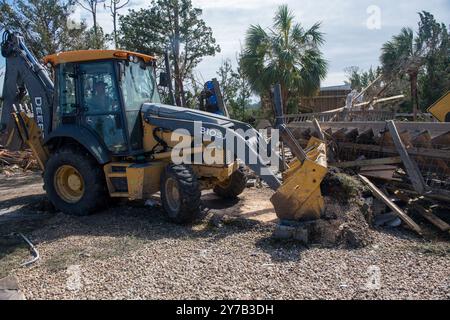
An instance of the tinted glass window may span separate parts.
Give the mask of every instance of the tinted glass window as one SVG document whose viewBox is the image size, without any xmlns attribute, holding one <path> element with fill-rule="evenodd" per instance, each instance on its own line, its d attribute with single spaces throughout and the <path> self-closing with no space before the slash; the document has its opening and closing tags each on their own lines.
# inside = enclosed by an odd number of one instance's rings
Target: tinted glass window
<svg viewBox="0 0 450 320">
<path fill-rule="evenodd" d="M 82 99 L 81 103 L 87 125 L 94 129 L 100 136 L 111 151 L 115 153 L 125 152 L 127 148 L 122 119 L 122 114 L 119 101 L 118 89 L 114 72 L 114 66 L 112 62 L 97 62 L 91 63 L 79 64 Z"/>
<path fill-rule="evenodd" d="M 160 100 L 156 84 L 155 76 L 153 67 L 149 65 L 145 65 L 142 60 L 137 62 L 121 62 L 122 78 L 121 86 L 125 105 L 130 145 L 133 150 L 137 150 L 142 148 L 142 127 L 140 115 L 141 106 L 145 103 L 155 102 L 159 104 Z"/>
<path fill-rule="evenodd" d="M 59 113 L 63 115 L 68 115 L 76 113 L 76 81 L 74 68 L 74 64 L 65 64 L 60 66 L 59 71 L 59 78 L 61 79 L 59 83 L 59 109 L 60 107 Z"/>
</svg>

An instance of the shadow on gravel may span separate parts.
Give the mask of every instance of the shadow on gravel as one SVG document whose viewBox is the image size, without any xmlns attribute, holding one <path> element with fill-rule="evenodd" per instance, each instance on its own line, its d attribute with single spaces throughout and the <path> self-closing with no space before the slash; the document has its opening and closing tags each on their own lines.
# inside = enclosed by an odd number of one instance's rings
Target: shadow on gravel
<svg viewBox="0 0 450 320">
<path fill-rule="evenodd" d="M 46 196 L 43 194 L 39 194 L 35 195 L 30 195 L 21 197 L 13 198 L 8 200 L 4 200 L 0 202 L 0 210 L 3 210 L 8 209 L 15 206 L 22 206 L 20 210 L 36 210 L 36 206 L 39 206 L 44 200 L 45 202 Z"/>
<path fill-rule="evenodd" d="M 217 239 L 224 238 L 234 233 L 245 232 L 255 225 L 233 221 L 214 221 L 218 217 L 209 215 L 207 209 L 194 223 L 187 225 L 177 225 L 170 222 L 159 205 L 152 207 L 145 206 L 143 202 L 131 202 L 117 203 L 103 211 L 89 216 L 77 217 L 52 212 L 45 195 L 30 195 L 5 201 L 0 204 L 0 211 L 12 210 L 0 215 L 0 234 L 9 234 L 17 232 L 25 232 L 29 233 L 37 231 L 33 240 L 37 244 L 44 241 L 53 241 L 72 236 L 85 236 L 134 237 L 146 241 L 175 238 L 175 239 L 204 238 L 211 237 Z M 203 204 L 212 209 L 217 210 L 234 206 L 239 206 L 238 201 L 210 200 Z"/>
<path fill-rule="evenodd" d="M 0 191 L 6 191 L 11 189 L 23 187 L 28 186 L 41 180 L 40 175 L 41 174 L 35 173 L 31 173 L 33 174 L 26 174 L 19 176 L 15 176 L 7 178 L 4 178 L 0 179 Z"/>
<path fill-rule="evenodd" d="M 308 248 L 302 245 L 297 242 L 288 240 L 277 240 L 269 237 L 257 241 L 255 246 L 271 256 L 271 261 L 279 263 L 292 262 L 296 262 L 301 260 L 301 256 L 304 251 L 308 250 Z"/>
</svg>

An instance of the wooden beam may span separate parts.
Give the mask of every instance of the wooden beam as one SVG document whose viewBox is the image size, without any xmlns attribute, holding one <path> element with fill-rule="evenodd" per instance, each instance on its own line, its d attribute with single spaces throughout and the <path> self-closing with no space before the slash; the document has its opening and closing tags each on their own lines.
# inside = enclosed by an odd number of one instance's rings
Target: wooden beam
<svg viewBox="0 0 450 320">
<path fill-rule="evenodd" d="M 424 130 L 428 130 L 432 137 L 443 135 L 450 131 L 450 123 L 428 122 L 398 122 L 396 125 L 399 132 L 408 131 L 413 135 L 418 134 Z M 372 128 L 375 134 L 376 135 L 386 129 L 386 121 L 364 121 L 342 122 L 328 122 L 320 121 L 320 116 L 318 116 L 322 130 L 326 130 L 330 128 L 334 131 L 344 128 L 358 128 L 361 133 L 370 128 Z M 294 122 L 287 125 L 291 128 L 309 128 L 313 129 L 314 126 L 312 122 Z"/>
<path fill-rule="evenodd" d="M 438 228 L 442 231 L 445 232 L 450 232 L 450 225 L 445 222 L 435 215 L 429 210 L 427 210 L 421 206 L 417 204 L 413 204 L 409 206 L 411 207 L 411 209 L 418 213 Z"/>
<path fill-rule="evenodd" d="M 395 204 L 378 188 L 365 177 L 361 175 L 357 175 L 371 190 L 375 197 L 382 201 L 403 221 L 413 230 L 420 235 L 422 235 L 422 231 L 419 225 L 418 225 L 403 211 Z"/>
<path fill-rule="evenodd" d="M 366 166 L 380 165 L 397 164 L 402 163 L 401 157 L 391 157 L 387 158 L 371 159 L 352 161 L 337 163 L 333 163 L 329 165 L 331 166 L 341 168 L 361 167 Z"/>
<path fill-rule="evenodd" d="M 399 154 L 395 147 L 388 147 L 377 145 L 370 145 L 351 143 L 339 143 L 339 147 L 345 149 L 359 150 L 364 151 L 377 152 L 395 155 Z M 447 160 L 450 160 L 450 151 L 446 150 L 431 149 L 425 148 L 409 148 L 408 151 L 409 154 L 415 156 L 422 156 Z"/>
<path fill-rule="evenodd" d="M 391 101 L 405 98 L 405 95 L 396 95 L 398 96 L 387 97 L 389 98 L 374 99 L 373 101 L 369 101 L 361 103 L 355 104 L 354 107 L 358 107 L 365 106 L 370 104 L 374 105 L 379 103 Z"/>
<path fill-rule="evenodd" d="M 418 167 L 416 162 L 409 156 L 408 152 L 405 147 L 395 125 L 394 121 L 390 120 L 392 121 L 387 121 L 388 128 L 397 150 L 401 157 L 406 170 L 414 188 L 419 194 L 423 194 L 426 189 L 426 185 L 422 175 Z"/>
<path fill-rule="evenodd" d="M 314 117 L 313 123 L 317 133 L 320 140 L 325 141 L 325 136 L 318 121 Z"/>
</svg>

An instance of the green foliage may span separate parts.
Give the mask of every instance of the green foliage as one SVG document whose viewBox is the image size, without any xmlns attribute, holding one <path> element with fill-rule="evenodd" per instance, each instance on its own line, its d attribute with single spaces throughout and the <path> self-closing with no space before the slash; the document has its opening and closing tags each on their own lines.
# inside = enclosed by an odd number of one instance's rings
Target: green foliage
<svg viewBox="0 0 450 320">
<path fill-rule="evenodd" d="M 201 18 L 202 10 L 192 6 L 191 0 L 153 0 L 150 8 L 137 10 L 129 10 L 128 14 L 119 18 L 119 43 L 122 48 L 149 54 L 162 54 L 166 49 L 170 49 L 171 57 L 173 64 L 173 74 L 175 81 L 175 93 L 178 104 L 186 105 L 183 83 L 205 56 L 213 56 L 216 52 L 220 52 L 220 48 L 217 44 L 212 34 L 212 30 Z"/>
<path fill-rule="evenodd" d="M 252 93 L 251 86 L 246 76 L 243 74 L 242 69 L 238 64 L 237 70 L 234 70 L 230 59 L 225 59 L 222 63 L 221 67 L 217 73 L 219 77 L 219 81 L 225 105 L 227 106 L 231 118 L 243 121 L 249 118 L 251 112 L 246 109 L 251 102 L 250 99 Z M 239 57 L 238 59 L 237 58 L 239 64 Z"/>
<path fill-rule="evenodd" d="M 37 57 L 42 57 L 48 54 L 52 54 L 59 51 L 68 50 L 85 49 L 85 44 L 82 36 L 86 29 L 85 23 L 76 24 L 69 19 L 74 3 L 72 0 L 65 1 L 57 0 L 15 0 L 13 4 L 9 1 L 5 0 L 0 0 L 0 28 L 19 32 L 23 35 L 28 46 Z"/>
<path fill-rule="evenodd" d="M 279 7 L 274 18 L 273 27 L 267 30 L 259 25 L 251 25 L 247 32 L 244 52 L 242 56 L 242 68 L 244 73 L 249 79 L 252 85 L 252 89 L 260 95 L 267 95 L 272 85 L 279 83 L 282 87 L 282 91 L 285 113 L 289 104 L 289 100 L 301 96 L 312 95 L 316 93 L 320 87 L 321 80 L 325 78 L 327 70 L 327 63 L 323 57 L 319 47 L 324 43 L 323 35 L 320 31 L 320 23 L 314 24 L 310 29 L 306 30 L 298 23 L 294 22 L 295 16 L 288 6 L 284 5 Z"/>
<path fill-rule="evenodd" d="M 419 81 L 420 103 L 422 110 L 425 110 L 435 102 L 445 93 L 450 89 L 450 37 L 446 25 L 442 23 L 438 23 L 430 13 L 426 12 L 420 13 L 419 32 L 419 37 L 423 43 L 425 43 L 428 49 L 423 70 L 419 75 Z"/>
<path fill-rule="evenodd" d="M 119 15 L 119 11 L 120 11 L 126 7 L 130 2 L 130 0 L 109 0 L 109 4 L 105 4 L 104 7 L 109 9 L 112 18 L 113 26 L 113 31 L 111 37 L 114 43 L 115 48 L 117 48 L 118 44 L 118 37 L 117 22 Z"/>
<path fill-rule="evenodd" d="M 403 80 L 406 74 L 410 85 L 411 105 L 423 111 L 439 98 L 443 94 L 450 89 L 450 78 L 449 73 L 450 57 L 449 36 L 447 28 L 445 24 L 436 22 L 435 18 L 429 13 L 424 11 L 419 13 L 420 19 L 417 34 L 410 28 L 403 28 L 400 33 L 392 38 L 392 40 L 383 45 L 381 59 L 383 73 L 395 81 L 399 80 Z"/>
<path fill-rule="evenodd" d="M 105 35 L 102 28 L 98 25 L 97 18 L 98 8 L 100 4 L 105 5 L 105 0 L 75 0 L 76 4 L 91 14 L 92 18 L 93 27 L 86 32 L 83 36 L 85 45 L 87 49 L 107 49 L 107 43 L 111 40 L 109 35 Z"/>
<path fill-rule="evenodd" d="M 369 70 L 365 71 L 356 66 L 352 66 L 345 69 L 344 71 L 346 72 L 348 80 L 346 83 L 350 84 L 353 89 L 360 91 L 365 88 L 369 86 L 372 82 L 376 80 L 381 73 L 381 68 L 377 68 L 374 70 L 371 66 Z"/>
<path fill-rule="evenodd" d="M 108 34 L 105 34 L 103 30 L 100 26 L 98 26 L 96 31 L 93 27 L 89 29 L 88 29 L 83 33 L 81 37 L 83 38 L 83 49 L 108 49 L 108 43 L 112 41 L 112 36 Z"/>
</svg>

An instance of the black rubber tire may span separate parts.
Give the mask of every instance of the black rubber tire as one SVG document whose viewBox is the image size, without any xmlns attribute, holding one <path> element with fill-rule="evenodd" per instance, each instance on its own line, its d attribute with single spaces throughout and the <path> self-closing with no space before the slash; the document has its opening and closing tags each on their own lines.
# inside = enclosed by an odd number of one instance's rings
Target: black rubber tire
<svg viewBox="0 0 450 320">
<path fill-rule="evenodd" d="M 213 190 L 216 194 L 222 198 L 227 199 L 236 199 L 245 189 L 247 185 L 248 180 L 244 170 L 244 166 L 239 166 L 238 170 L 235 171 L 231 176 L 228 182 L 226 187 L 218 185 L 215 186 Z"/>
<path fill-rule="evenodd" d="M 201 209 L 201 191 L 197 176 L 193 171 L 191 167 L 183 165 L 177 165 L 171 164 L 166 167 L 161 176 L 161 199 L 162 205 L 169 219 L 173 222 L 179 224 L 186 224 L 193 221 L 200 215 Z M 179 203 L 179 207 L 176 211 L 170 207 L 166 190 L 166 184 L 170 178 L 174 179 L 178 190 L 180 200 Z"/>
<path fill-rule="evenodd" d="M 68 215 L 81 216 L 85 216 L 93 213 L 101 209 L 106 206 L 108 195 L 104 173 L 102 168 L 88 152 L 73 147 L 71 148 L 64 148 L 57 151 L 51 155 L 46 165 L 44 176 L 44 187 L 49 199 L 57 209 Z M 81 199 L 75 203 L 71 203 L 67 202 L 59 196 L 55 188 L 54 181 L 54 177 L 59 167 L 64 165 L 69 165 L 78 170 L 84 181 L 84 193 Z"/>
</svg>

